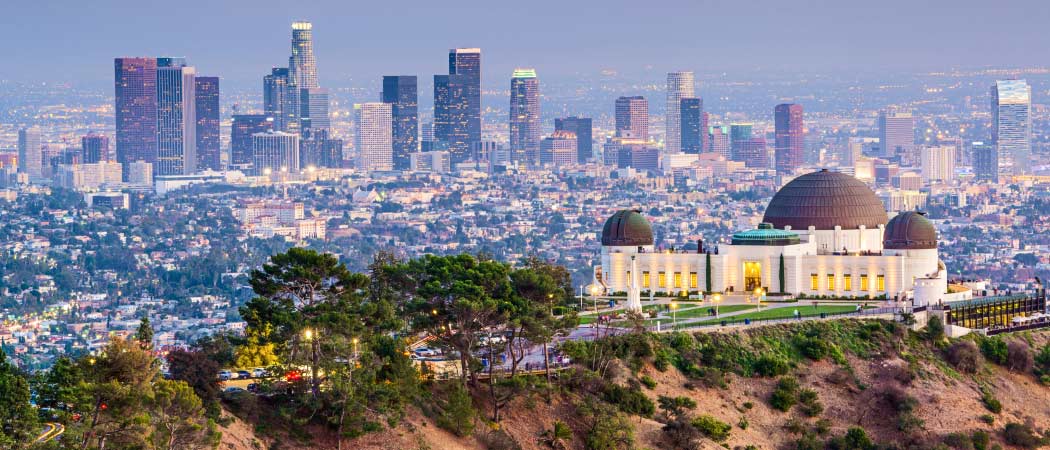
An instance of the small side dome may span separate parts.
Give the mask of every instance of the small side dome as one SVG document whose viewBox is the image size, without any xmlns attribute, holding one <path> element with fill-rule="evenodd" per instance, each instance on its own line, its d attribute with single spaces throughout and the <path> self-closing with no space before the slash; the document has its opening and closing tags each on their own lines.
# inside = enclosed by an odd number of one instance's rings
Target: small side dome
<svg viewBox="0 0 1050 450">
<path fill-rule="evenodd" d="M 937 233 L 933 223 L 926 218 L 924 212 L 908 211 L 899 214 L 890 220 L 886 226 L 884 233 L 884 249 L 893 250 L 937 249 Z"/>
<path fill-rule="evenodd" d="M 650 246 L 655 243 L 651 226 L 647 219 L 637 210 L 620 210 L 611 216 L 604 224 L 601 241 L 603 246 Z"/>
</svg>

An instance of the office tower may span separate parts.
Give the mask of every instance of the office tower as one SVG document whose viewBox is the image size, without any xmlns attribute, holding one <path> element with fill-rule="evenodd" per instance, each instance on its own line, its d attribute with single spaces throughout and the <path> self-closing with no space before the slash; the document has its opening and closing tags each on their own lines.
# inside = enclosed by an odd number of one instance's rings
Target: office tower
<svg viewBox="0 0 1050 450">
<path fill-rule="evenodd" d="M 252 145 L 252 154 L 253 174 L 258 175 L 268 175 L 286 172 L 295 172 L 299 170 L 299 147 L 300 141 L 298 135 L 284 132 L 270 130 L 265 132 L 251 135 Z"/>
<path fill-rule="evenodd" d="M 690 71 L 684 72 L 672 72 L 667 74 L 666 91 L 666 126 L 665 149 L 666 153 L 676 153 L 681 152 L 681 99 L 686 98 L 691 98 L 695 96 L 694 87 L 694 74 Z"/>
<path fill-rule="evenodd" d="M 300 139 L 300 157 L 299 161 L 300 167 L 308 169 L 320 167 L 327 168 L 341 168 L 343 165 L 343 140 L 331 138 L 326 131 L 320 131 L 312 134 L 308 139 Z"/>
<path fill-rule="evenodd" d="M 511 164 L 510 153 L 506 146 L 500 145 L 500 143 L 493 141 L 479 141 L 472 144 L 471 154 L 474 161 L 480 162 L 487 162 L 490 171 L 495 165 L 504 166 Z"/>
<path fill-rule="evenodd" d="M 572 163 L 577 157 L 577 136 L 573 133 L 569 131 L 555 131 L 553 135 L 542 140 L 540 144 L 539 155 L 539 165 L 554 168 L 561 168 Z"/>
<path fill-rule="evenodd" d="M 139 186 L 149 186 L 153 184 L 153 176 L 152 165 L 151 163 L 139 160 L 127 165 L 131 167 L 125 167 L 121 170 L 124 174 L 124 181 L 130 185 Z"/>
<path fill-rule="evenodd" d="M 681 152 L 695 154 L 703 153 L 705 150 L 703 145 L 706 140 L 707 128 L 704 123 L 703 101 L 699 98 L 682 98 L 679 105 L 680 139 L 679 138 Z"/>
<path fill-rule="evenodd" d="M 308 137 L 315 133 L 322 132 L 328 132 L 331 128 L 329 109 L 329 96 L 327 88 L 299 88 L 300 96 L 299 110 L 300 118 L 300 129 L 303 136 Z"/>
<path fill-rule="evenodd" d="M 357 152 L 357 158 L 356 169 L 364 171 L 387 171 L 393 169 L 392 106 L 387 103 L 374 102 L 354 105 L 356 130 L 355 137 L 355 148 Z"/>
<path fill-rule="evenodd" d="M 410 166 L 410 154 L 419 151 L 418 136 L 418 107 L 417 76 L 383 76 L 382 102 L 390 104 L 393 124 L 393 166 L 395 170 L 408 170 Z"/>
<path fill-rule="evenodd" d="M 195 77 L 196 138 L 197 166 L 199 170 L 208 169 L 217 171 L 222 169 L 220 146 L 220 90 L 218 77 Z"/>
<path fill-rule="evenodd" d="M 184 58 L 157 58 L 157 156 L 154 166 L 155 176 L 193 174 L 196 170 L 196 134 L 195 77 L 196 73 L 193 67 L 187 66 Z"/>
<path fill-rule="evenodd" d="M 292 53 L 290 58 L 288 71 L 291 82 L 301 89 L 319 88 L 316 61 L 313 50 L 312 23 L 303 21 L 297 21 L 292 23 Z"/>
<path fill-rule="evenodd" d="M 420 127 L 420 147 L 421 151 L 430 151 L 433 149 L 433 145 L 435 141 L 434 130 L 434 122 L 424 122 Z"/>
<path fill-rule="evenodd" d="M 710 151 L 719 155 L 729 161 L 731 157 L 731 143 L 729 133 L 729 128 L 723 125 L 721 126 L 710 126 L 708 135 L 710 144 Z"/>
<path fill-rule="evenodd" d="M 973 168 L 976 179 L 998 183 L 999 179 L 999 155 L 994 145 L 982 142 L 973 142 L 970 150 Z"/>
<path fill-rule="evenodd" d="M 514 70 L 511 81 L 509 115 L 509 143 L 512 159 L 516 162 L 524 162 L 529 166 L 539 165 L 540 123 L 539 82 L 534 68 L 519 68 Z"/>
<path fill-rule="evenodd" d="M 444 173 L 450 172 L 451 168 L 449 153 L 446 151 L 433 151 L 429 152 L 415 152 L 410 155 L 410 170 L 417 171 Z"/>
<path fill-rule="evenodd" d="M 275 130 L 275 118 L 265 114 L 245 114 L 243 115 L 233 115 L 231 123 L 230 156 L 230 166 L 240 169 L 245 169 L 253 163 L 254 159 L 252 152 L 253 135 L 260 134 Z"/>
<path fill-rule="evenodd" d="M 999 155 L 999 168 L 1005 174 L 1021 175 L 1030 173 L 1031 145 L 1031 87 L 1023 80 L 997 80 L 991 89 L 992 129 L 991 144 L 995 146 Z"/>
<path fill-rule="evenodd" d="M 125 169 L 125 179 L 129 162 L 136 161 L 155 162 L 157 153 L 158 106 L 157 101 L 157 60 L 153 58 L 115 58 L 115 103 L 116 159 Z"/>
<path fill-rule="evenodd" d="M 592 133 L 592 119 L 580 117 L 555 118 L 555 131 L 567 131 L 573 133 L 576 137 L 576 146 L 577 152 L 576 161 L 581 164 L 585 163 L 595 156 L 593 152 Z"/>
<path fill-rule="evenodd" d="M 803 107 L 799 104 L 780 104 L 775 107 L 774 115 L 775 129 L 775 150 L 776 170 L 778 174 L 788 174 L 793 172 L 803 165 L 804 151 L 804 140 Z"/>
<path fill-rule="evenodd" d="M 621 137 L 628 136 L 626 133 L 630 133 L 630 136 L 647 142 L 649 139 L 649 127 L 648 104 L 647 100 L 641 96 L 634 96 L 632 97 L 620 97 L 616 100 L 615 107 L 615 114 L 616 134 Z"/>
<path fill-rule="evenodd" d="M 109 139 L 105 135 L 93 134 L 89 134 L 81 137 L 81 152 L 82 162 L 86 164 L 96 163 L 110 160 L 109 153 Z"/>
<path fill-rule="evenodd" d="M 434 75 L 434 128 L 435 140 L 447 143 L 453 165 L 469 158 L 471 143 L 481 141 L 481 53 L 479 48 L 461 48 L 449 50 L 449 75 Z"/>
<path fill-rule="evenodd" d="M 743 149 L 743 146 L 752 139 L 753 128 L 753 124 L 749 123 L 734 123 L 729 125 L 730 150 L 731 160 L 738 161 L 746 161 L 748 157 L 747 150 Z"/>
<path fill-rule="evenodd" d="M 733 160 L 744 162 L 746 167 L 751 168 L 769 168 L 769 156 L 766 147 L 766 139 L 759 137 L 752 137 L 739 141 L 733 141 Z"/>
<path fill-rule="evenodd" d="M 44 161 L 42 144 L 39 130 L 35 128 L 24 128 L 19 130 L 18 135 L 18 172 L 27 174 L 29 178 L 36 179 L 42 177 Z"/>
<path fill-rule="evenodd" d="M 927 182 L 941 182 L 948 183 L 952 182 L 954 178 L 956 151 L 955 147 L 947 146 L 924 146 L 921 150 L 921 169 L 923 179 Z"/>
<path fill-rule="evenodd" d="M 299 132 L 299 110 L 300 96 L 297 86 L 291 81 L 288 68 L 282 67 L 276 67 L 271 69 L 271 74 L 264 76 L 264 113 L 274 118 L 275 129 L 287 132 Z"/>
<path fill-rule="evenodd" d="M 914 163 L 914 150 L 915 144 L 914 117 L 909 113 L 886 111 L 880 111 L 878 119 L 880 148 L 883 156 L 888 157 L 899 156 L 903 162 Z"/>
</svg>

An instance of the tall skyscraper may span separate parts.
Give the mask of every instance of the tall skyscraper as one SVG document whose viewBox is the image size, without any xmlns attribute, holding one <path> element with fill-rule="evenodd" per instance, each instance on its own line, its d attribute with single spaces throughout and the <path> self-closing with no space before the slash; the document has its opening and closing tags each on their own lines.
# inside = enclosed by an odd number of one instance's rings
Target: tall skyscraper
<svg viewBox="0 0 1050 450">
<path fill-rule="evenodd" d="M 727 160 L 731 160 L 731 150 L 732 148 L 729 134 L 729 130 L 727 126 L 721 125 L 723 126 L 709 126 L 709 133 L 710 151 L 723 157 Z"/>
<path fill-rule="evenodd" d="M 264 95 L 263 100 L 265 113 L 274 118 L 275 128 L 280 131 L 291 132 L 299 132 L 299 110 L 300 96 L 298 92 L 298 88 L 292 81 L 289 74 L 289 69 L 285 67 L 274 67 L 270 74 L 264 77 Z"/>
<path fill-rule="evenodd" d="M 83 164 L 92 164 L 110 160 L 109 151 L 109 139 L 105 135 L 95 134 L 89 134 L 81 137 L 81 156 Z"/>
<path fill-rule="evenodd" d="M 301 89 L 319 88 L 316 61 L 313 50 L 312 23 L 303 21 L 297 21 L 292 23 L 292 53 L 289 59 L 289 76 L 292 82 Z"/>
<path fill-rule="evenodd" d="M 364 171 L 387 171 L 393 169 L 393 150 L 392 109 L 391 104 L 374 102 L 373 103 L 355 104 L 354 108 L 356 128 L 355 139 L 355 148 L 357 152 L 357 160 L 356 169 Z"/>
<path fill-rule="evenodd" d="M 744 162 L 746 167 L 751 168 L 769 168 L 769 157 L 766 145 L 766 139 L 759 137 L 752 137 L 739 141 L 733 141 L 733 160 Z"/>
<path fill-rule="evenodd" d="M 383 76 L 382 102 L 391 104 L 393 143 L 393 169 L 398 170 L 408 170 L 411 164 L 410 155 L 419 151 L 418 106 L 417 76 Z"/>
<path fill-rule="evenodd" d="M 287 172 L 296 172 L 300 169 L 299 158 L 300 149 L 299 148 L 300 140 L 299 135 L 272 130 L 262 133 L 252 134 L 253 173 L 257 175 L 269 175 Z"/>
<path fill-rule="evenodd" d="M 567 117 L 555 119 L 555 131 L 565 131 L 573 133 L 576 137 L 576 146 L 577 152 L 576 161 L 581 164 L 585 163 L 595 156 L 593 151 L 592 132 L 592 119 L 583 117 Z"/>
<path fill-rule="evenodd" d="M 197 142 L 196 146 L 198 162 L 196 167 L 200 170 L 205 169 L 218 170 L 222 169 L 220 146 L 220 90 L 218 77 L 196 77 L 195 82 L 196 134 Z"/>
<path fill-rule="evenodd" d="M 900 157 L 902 162 L 915 163 L 915 142 L 914 119 L 910 113 L 887 111 L 880 111 L 878 120 L 880 149 L 884 157 Z"/>
<path fill-rule="evenodd" d="M 233 115 L 231 125 L 230 154 L 230 166 L 240 169 L 246 169 L 254 162 L 253 149 L 253 135 L 276 130 L 274 117 L 264 114 L 248 114 L 246 115 Z"/>
<path fill-rule="evenodd" d="M 539 157 L 539 165 L 557 169 L 573 163 L 577 156 L 577 137 L 571 131 L 557 131 L 551 136 L 543 139 L 540 144 Z"/>
<path fill-rule="evenodd" d="M 991 143 L 995 146 L 999 155 L 1000 171 L 1006 174 L 1020 175 L 1030 173 L 1031 155 L 1031 87 L 1023 80 L 997 80 L 991 89 L 992 131 Z"/>
<path fill-rule="evenodd" d="M 530 166 L 539 166 L 540 121 L 539 82 L 535 70 L 530 68 L 517 68 L 512 74 L 510 91 L 509 142 L 512 160 L 516 162 L 525 162 Z"/>
<path fill-rule="evenodd" d="M 649 141 L 649 127 L 648 104 L 647 100 L 641 96 L 634 96 L 630 97 L 620 97 L 616 100 L 615 107 L 615 117 L 616 135 L 622 137 L 628 136 L 645 141 Z"/>
<path fill-rule="evenodd" d="M 196 73 L 194 68 L 187 65 L 184 58 L 157 58 L 157 157 L 154 167 L 154 175 L 176 175 L 191 174 L 196 171 L 196 132 L 195 79 Z"/>
<path fill-rule="evenodd" d="M 775 107 L 774 115 L 775 129 L 775 150 L 776 170 L 778 174 L 786 174 L 791 173 L 802 166 L 804 157 L 804 140 L 803 107 L 799 104 L 780 104 Z"/>
<path fill-rule="evenodd" d="M 690 97 L 681 99 L 679 104 L 680 138 L 680 148 L 683 153 L 697 154 L 705 152 L 704 144 L 706 141 L 707 128 L 704 122 L 703 101 L 701 98 Z"/>
<path fill-rule="evenodd" d="M 33 128 L 24 128 L 19 130 L 18 135 L 18 172 L 27 174 L 32 179 L 37 179 L 42 177 L 43 173 L 44 159 L 40 133 L 39 129 Z"/>
<path fill-rule="evenodd" d="M 300 128 L 301 132 L 304 137 L 309 137 L 317 133 L 327 133 L 331 128 L 329 109 L 330 104 L 328 90 L 325 88 L 299 88 L 300 96 L 299 108 L 300 120 Z"/>
<path fill-rule="evenodd" d="M 135 161 L 143 161 L 150 163 L 156 162 L 157 150 L 158 105 L 157 100 L 157 60 L 153 58 L 115 58 L 115 99 L 116 159 L 124 168 L 124 177 L 127 181 L 129 163 Z"/>
<path fill-rule="evenodd" d="M 954 180 L 956 149 L 951 146 L 924 146 L 921 150 L 921 168 L 924 181 L 929 182 L 940 182 L 949 183 Z"/>
<path fill-rule="evenodd" d="M 685 72 L 672 72 L 667 74 L 666 91 L 666 117 L 665 152 L 670 153 L 681 153 L 681 99 L 695 97 L 694 86 L 694 74 L 690 71 Z"/>
<path fill-rule="evenodd" d="M 456 48 L 449 51 L 449 75 L 434 75 L 434 124 L 435 140 L 447 142 L 453 165 L 470 157 L 471 143 L 481 141 L 481 51 L 477 48 Z"/>
<path fill-rule="evenodd" d="M 976 179 L 998 183 L 999 179 L 999 155 L 994 145 L 983 143 L 985 142 L 973 142 L 971 146 L 971 155 L 973 163 L 973 167 Z"/>
</svg>

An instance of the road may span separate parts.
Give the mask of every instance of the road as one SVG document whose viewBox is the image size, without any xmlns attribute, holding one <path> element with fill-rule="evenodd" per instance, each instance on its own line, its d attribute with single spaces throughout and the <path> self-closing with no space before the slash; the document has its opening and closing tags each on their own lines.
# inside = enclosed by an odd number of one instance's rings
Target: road
<svg viewBox="0 0 1050 450">
<path fill-rule="evenodd" d="M 34 444 L 45 443 L 55 439 L 62 435 L 65 430 L 65 426 L 59 423 L 49 422 L 45 424 L 45 431 L 33 442 Z"/>
</svg>

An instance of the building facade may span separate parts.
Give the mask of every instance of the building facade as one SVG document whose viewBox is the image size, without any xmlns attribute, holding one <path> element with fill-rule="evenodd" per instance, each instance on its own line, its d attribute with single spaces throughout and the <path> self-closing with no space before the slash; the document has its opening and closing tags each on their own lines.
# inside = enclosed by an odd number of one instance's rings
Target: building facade
<svg viewBox="0 0 1050 450">
<path fill-rule="evenodd" d="M 19 173 L 25 173 L 31 179 L 37 179 L 42 178 L 44 162 L 43 149 L 40 131 L 36 128 L 24 128 L 19 130 L 18 135 L 18 156 L 17 160 Z"/>
<path fill-rule="evenodd" d="M 154 171 L 156 175 L 187 175 L 195 172 L 197 159 L 196 150 L 197 139 L 196 134 L 197 127 L 195 102 L 196 98 L 196 69 L 187 65 L 184 58 L 174 58 L 166 57 L 157 59 L 157 157 L 154 163 Z"/>
<path fill-rule="evenodd" d="M 465 161 L 469 158 L 471 144 L 481 140 L 481 51 L 477 48 L 458 48 L 449 50 L 449 75 L 434 75 L 434 128 L 435 140 L 447 142 L 453 164 Z"/>
<path fill-rule="evenodd" d="M 555 118 L 555 132 L 564 131 L 572 133 L 576 138 L 576 147 L 577 151 L 576 162 L 583 164 L 594 158 L 593 143 L 593 135 L 592 118 L 578 117 Z"/>
<path fill-rule="evenodd" d="M 630 137 L 648 142 L 649 138 L 649 119 L 648 102 L 643 96 L 633 96 L 631 97 L 619 97 L 615 103 L 615 119 L 616 135 L 622 137 Z"/>
<path fill-rule="evenodd" d="M 694 84 L 695 86 L 694 73 L 690 71 L 672 72 L 667 74 L 666 89 L 665 151 L 669 153 L 677 153 L 682 151 L 681 102 L 682 98 L 695 98 Z"/>
<path fill-rule="evenodd" d="M 276 130 L 274 117 L 266 114 L 234 114 L 231 121 L 230 160 L 231 167 L 242 169 L 248 169 L 254 161 L 253 150 L 253 135 Z"/>
<path fill-rule="evenodd" d="M 220 89 L 218 77 L 196 77 L 195 82 L 196 134 L 197 143 L 196 148 L 198 161 L 197 166 L 198 170 L 208 169 L 217 171 L 222 169 L 220 145 Z"/>
<path fill-rule="evenodd" d="M 417 80 L 417 76 L 383 76 L 383 82 L 382 101 L 391 105 L 393 141 L 393 169 L 398 170 L 410 170 L 410 155 L 419 151 L 419 130 Z"/>
<path fill-rule="evenodd" d="M 127 169 L 129 162 L 142 161 L 153 164 L 156 160 L 157 150 L 158 105 L 157 100 L 157 58 L 115 58 L 115 101 L 116 159 Z"/>
<path fill-rule="evenodd" d="M 253 158 L 252 171 L 255 175 L 270 176 L 276 177 L 283 173 L 296 172 L 300 169 L 299 159 L 300 151 L 300 137 L 295 134 L 271 130 L 267 132 L 252 134 L 252 154 Z"/>
<path fill-rule="evenodd" d="M 997 80 L 991 89 L 992 133 L 991 143 L 995 146 L 999 155 L 999 170 L 1005 174 L 1022 175 L 1031 173 L 1031 87 L 1023 80 Z"/>
<path fill-rule="evenodd" d="M 705 145 L 707 132 L 707 128 L 703 108 L 703 100 L 700 98 L 682 98 L 679 105 L 680 129 L 680 147 L 682 152 L 692 154 L 697 154 L 705 152 Z"/>
<path fill-rule="evenodd" d="M 541 128 L 540 119 L 539 80 L 534 69 L 528 68 L 519 68 L 514 70 L 511 80 L 509 114 L 509 142 L 512 159 L 516 162 L 523 162 L 528 166 L 534 167 L 542 164 L 539 153 Z"/>
<path fill-rule="evenodd" d="M 802 166 L 804 161 L 804 140 L 803 107 L 798 104 L 780 104 L 775 107 L 774 115 L 775 129 L 775 166 L 778 174 L 790 174 Z"/>
<path fill-rule="evenodd" d="M 888 111 L 880 111 L 878 118 L 880 153 L 885 157 L 898 157 L 902 162 L 914 164 L 919 162 L 915 156 L 915 143 L 914 118 L 911 113 Z"/>
<path fill-rule="evenodd" d="M 390 103 L 372 102 L 374 103 L 354 104 L 354 110 L 356 127 L 355 140 L 355 148 L 357 152 L 357 160 L 356 169 L 364 171 L 386 171 L 393 170 L 393 143 L 392 120 L 392 107 Z"/>
</svg>

